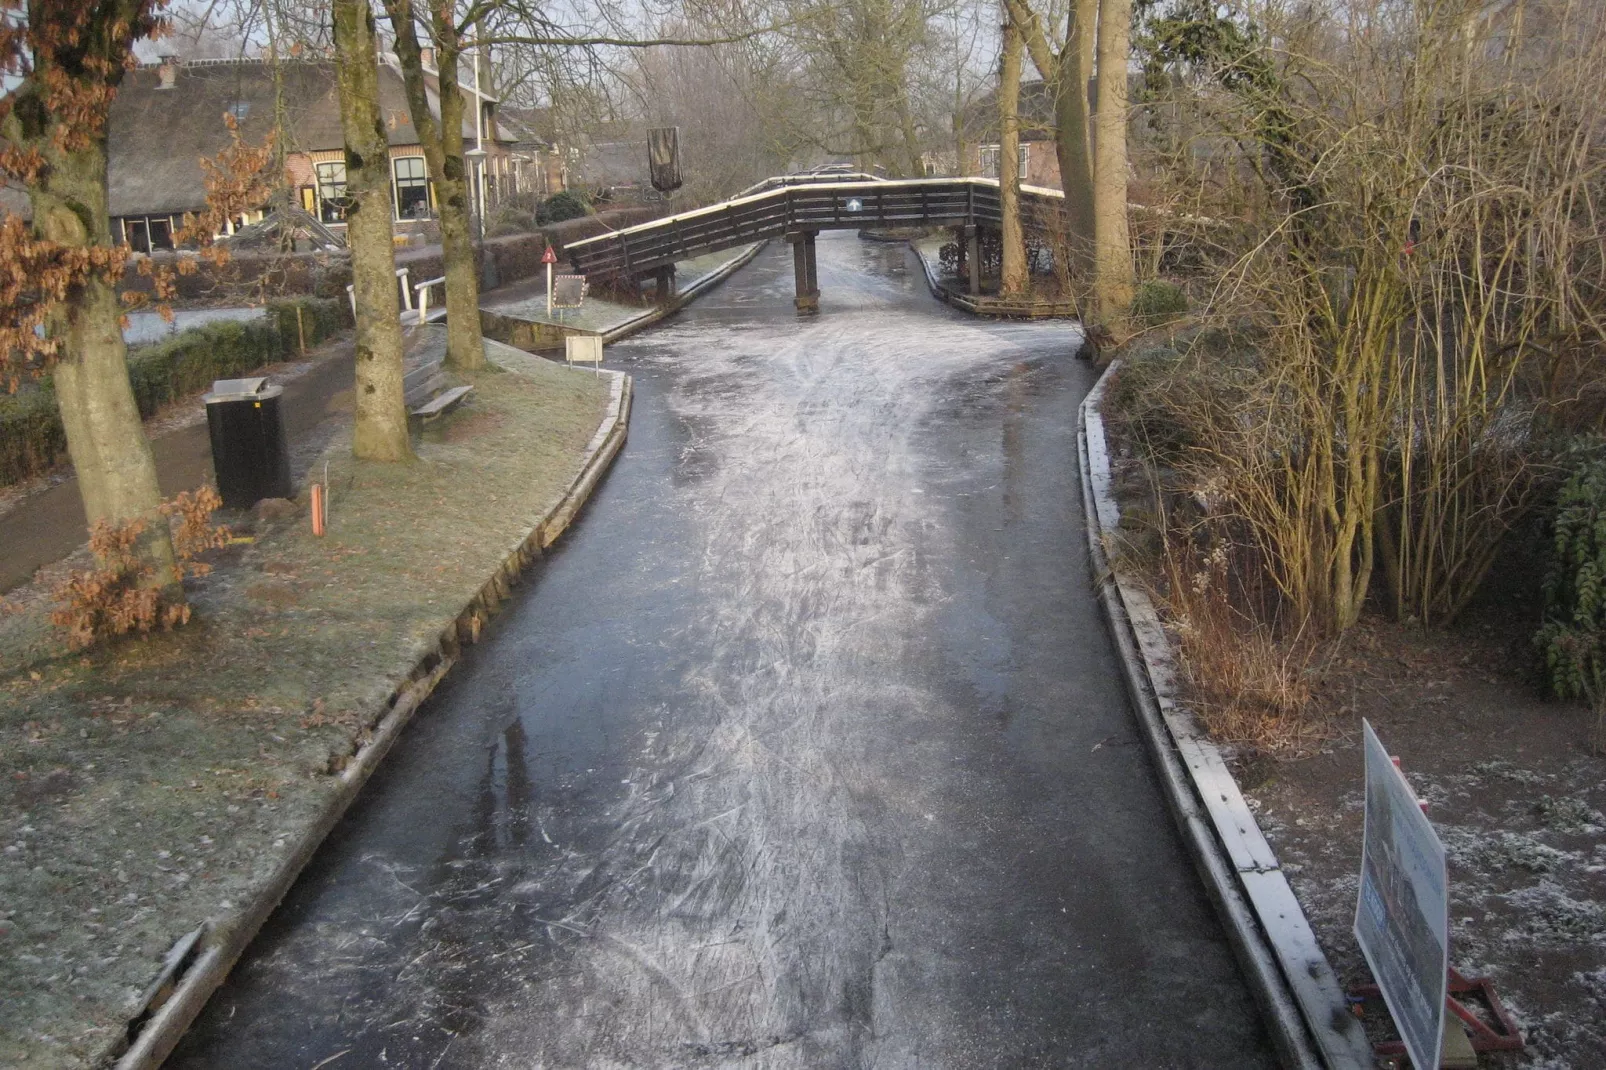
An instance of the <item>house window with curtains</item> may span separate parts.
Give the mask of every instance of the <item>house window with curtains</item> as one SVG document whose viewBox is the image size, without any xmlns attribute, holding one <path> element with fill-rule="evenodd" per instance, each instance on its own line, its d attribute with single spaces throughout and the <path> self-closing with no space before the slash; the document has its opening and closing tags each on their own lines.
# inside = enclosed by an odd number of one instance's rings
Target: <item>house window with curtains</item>
<svg viewBox="0 0 1606 1070">
<path fill-rule="evenodd" d="M 414 219 L 425 218 L 430 215 L 429 185 L 425 158 L 417 156 L 397 157 L 393 162 L 396 212 L 398 219 Z"/>
<path fill-rule="evenodd" d="M 327 224 L 344 222 L 348 202 L 346 196 L 346 169 L 344 161 L 336 161 L 316 164 L 319 211 L 319 219 Z"/>
</svg>

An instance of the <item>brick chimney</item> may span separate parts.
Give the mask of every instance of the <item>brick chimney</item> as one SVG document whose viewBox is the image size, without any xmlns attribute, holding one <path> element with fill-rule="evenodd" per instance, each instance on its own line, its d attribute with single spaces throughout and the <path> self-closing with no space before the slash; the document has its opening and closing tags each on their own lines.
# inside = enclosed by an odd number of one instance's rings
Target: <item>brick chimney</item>
<svg viewBox="0 0 1606 1070">
<path fill-rule="evenodd" d="M 159 58 L 158 74 L 159 80 L 159 89 L 171 89 L 175 86 L 179 65 L 178 56 L 171 54 L 162 54 Z"/>
</svg>

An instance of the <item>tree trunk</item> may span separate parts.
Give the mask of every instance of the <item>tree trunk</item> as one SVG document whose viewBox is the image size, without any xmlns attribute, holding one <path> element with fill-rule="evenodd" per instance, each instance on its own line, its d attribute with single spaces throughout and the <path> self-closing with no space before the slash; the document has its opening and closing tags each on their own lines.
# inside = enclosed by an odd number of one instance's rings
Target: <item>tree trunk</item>
<svg viewBox="0 0 1606 1070">
<path fill-rule="evenodd" d="M 145 522 L 140 553 L 152 566 L 152 583 L 169 588 L 169 600 L 182 602 L 168 524 L 158 511 L 161 498 L 153 455 L 130 383 L 121 324 L 122 308 L 112 282 L 94 272 L 53 310 L 46 325 L 50 335 L 61 342 L 60 357 L 54 368 L 54 385 L 69 451 L 88 524 Z M 29 188 L 35 236 L 78 250 L 112 246 L 108 212 L 106 137 L 104 128 L 83 147 L 65 152 L 56 147 L 55 134 L 63 119 L 49 111 L 47 101 L 24 89 L 4 133 L 13 143 L 37 145 L 48 165 Z M 35 79 L 58 73 L 73 81 L 85 82 L 84 71 L 46 70 L 43 60 Z M 122 55 L 107 56 L 120 75 Z"/>
<path fill-rule="evenodd" d="M 1127 74 L 1132 0 L 1099 0 L 1098 41 L 1098 96 L 1093 187 L 1095 254 L 1093 310 L 1095 316 L 1119 337 L 1133 297 L 1133 269 L 1127 209 L 1127 95 Z"/>
<path fill-rule="evenodd" d="M 440 108 L 440 165 L 438 176 L 433 160 L 430 165 L 437 187 L 447 293 L 448 361 L 461 371 L 485 367 L 479 308 L 478 264 L 474 244 L 475 234 L 471 214 L 463 133 L 464 103 L 457 79 L 461 45 L 455 20 L 455 5 L 449 0 L 431 0 L 431 33 L 436 45 Z M 483 221 L 484 205 L 475 201 L 475 207 Z"/>
<path fill-rule="evenodd" d="M 965 121 L 964 122 L 965 100 L 963 89 L 963 73 L 956 73 L 953 109 L 952 125 L 956 152 L 956 164 L 955 173 L 962 178 L 969 175 Z"/>
<path fill-rule="evenodd" d="M 1012 297 L 1022 295 L 1027 289 L 1027 269 L 1020 211 L 1019 122 L 1019 102 L 1023 44 L 1021 34 L 1013 19 L 1006 16 L 1002 28 L 1002 48 L 998 97 L 1000 125 L 999 173 L 1001 209 L 1001 273 L 1000 296 Z"/>
<path fill-rule="evenodd" d="M 1068 18 L 1067 40 L 1059 59 L 1059 72 L 1055 82 L 1056 149 L 1060 165 L 1067 215 L 1067 240 L 1071 273 L 1086 280 L 1091 274 L 1095 237 L 1092 153 L 1092 118 L 1089 100 L 1089 85 L 1092 74 L 1098 0 L 1074 0 L 1074 7 Z"/>
<path fill-rule="evenodd" d="M 1068 17 L 1067 40 L 1058 54 L 1053 51 L 1040 19 L 1025 0 L 1004 0 L 1012 21 L 1022 33 L 1024 45 L 1038 71 L 1054 92 L 1055 140 L 1065 207 L 1065 264 L 1055 267 L 1067 276 L 1087 277 L 1094 247 L 1094 222 L 1089 122 L 1088 87 L 1098 0 L 1076 0 Z"/>
<path fill-rule="evenodd" d="M 388 136 L 379 106 L 374 20 L 367 0 L 333 0 L 333 29 L 339 75 L 340 105 L 347 174 L 347 237 L 351 253 L 356 309 L 356 367 L 354 453 L 360 460 L 397 461 L 412 459 L 404 395 L 403 349 L 395 275 Z"/>
<path fill-rule="evenodd" d="M 182 602 L 167 520 L 158 513 L 161 497 L 153 456 L 129 378 L 121 326 L 122 308 L 112 284 L 97 275 L 87 280 L 52 317 L 51 334 L 63 339 L 62 355 L 52 374 L 69 451 L 89 525 L 104 521 L 114 524 L 143 520 L 142 554 L 153 565 L 152 582 L 172 589 L 171 597 Z M 106 205 L 106 159 L 102 140 L 91 148 L 55 159 L 48 176 L 33 192 L 32 205 L 38 230 L 44 238 L 72 246 L 111 245 Z"/>
</svg>

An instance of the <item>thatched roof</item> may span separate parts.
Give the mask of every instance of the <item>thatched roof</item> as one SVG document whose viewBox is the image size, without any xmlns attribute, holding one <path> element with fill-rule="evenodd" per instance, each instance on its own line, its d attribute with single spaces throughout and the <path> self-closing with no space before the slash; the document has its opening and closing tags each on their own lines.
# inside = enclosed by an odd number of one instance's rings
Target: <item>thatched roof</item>
<svg viewBox="0 0 1606 1070">
<path fill-rule="evenodd" d="M 553 142 L 552 122 L 549 108 L 525 108 L 503 104 L 498 107 L 496 114 L 497 129 L 502 138 L 522 149 L 550 149 Z"/>
<path fill-rule="evenodd" d="M 263 60 L 206 61 L 180 65 L 172 89 L 161 88 L 158 67 L 145 67 L 128 72 L 114 101 L 109 118 L 109 215 L 115 216 L 178 213 L 202 208 L 205 198 L 200 159 L 214 157 L 231 143 L 223 114 L 235 115 L 244 142 L 259 145 L 273 128 L 275 111 L 274 68 Z M 286 119 L 286 150 L 291 153 L 342 149 L 336 64 L 331 60 L 298 60 L 281 63 Z M 386 64 L 379 65 L 380 109 L 393 146 L 418 144 L 399 72 Z M 473 137 L 473 104 L 466 108 L 465 135 Z"/>
</svg>

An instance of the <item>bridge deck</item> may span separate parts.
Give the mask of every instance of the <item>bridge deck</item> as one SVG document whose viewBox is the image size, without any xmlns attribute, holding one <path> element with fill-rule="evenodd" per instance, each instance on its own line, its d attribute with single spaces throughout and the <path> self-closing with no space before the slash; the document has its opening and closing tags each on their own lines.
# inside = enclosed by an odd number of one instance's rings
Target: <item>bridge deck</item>
<svg viewBox="0 0 1606 1070">
<path fill-rule="evenodd" d="M 685 258 L 792 233 L 885 226 L 998 225 L 1002 222 L 998 183 L 994 178 L 931 178 L 908 180 L 811 181 L 805 184 L 786 184 L 724 202 L 570 244 L 565 251 L 579 273 L 591 275 L 643 275 Z M 1024 185 L 1021 190 L 1021 219 L 1028 230 L 1055 229 L 1063 214 L 1063 194 L 1059 191 Z"/>
</svg>

